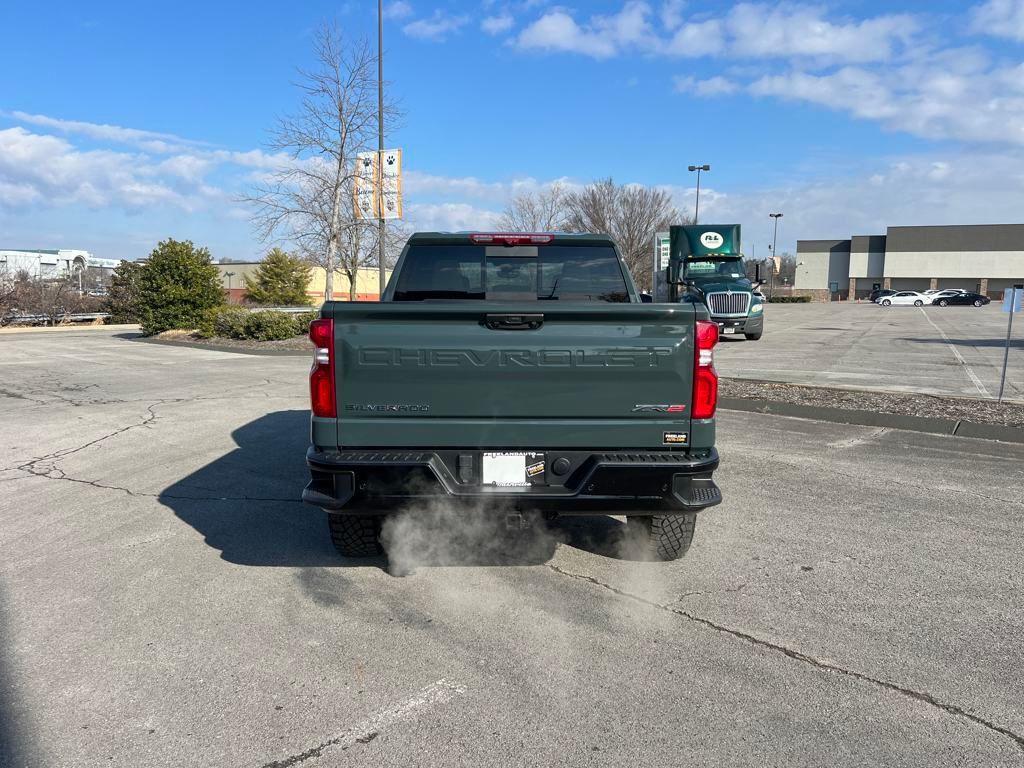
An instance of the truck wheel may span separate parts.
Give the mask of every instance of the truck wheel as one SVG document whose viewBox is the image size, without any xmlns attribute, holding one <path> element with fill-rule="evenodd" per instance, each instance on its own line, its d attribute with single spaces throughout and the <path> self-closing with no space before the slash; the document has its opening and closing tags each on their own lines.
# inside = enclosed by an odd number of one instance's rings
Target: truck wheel
<svg viewBox="0 0 1024 768">
<path fill-rule="evenodd" d="M 746 340 L 760 340 L 762 336 L 763 330 L 755 333 L 744 333 Z"/>
<path fill-rule="evenodd" d="M 328 512 L 327 517 L 332 541 L 338 553 L 345 557 L 354 558 L 381 556 L 384 551 L 380 539 L 382 516 L 374 515 L 337 514 Z"/>
<path fill-rule="evenodd" d="M 686 554 L 691 545 L 695 530 L 696 513 L 686 513 L 674 515 L 633 516 L 627 517 L 626 536 L 631 547 L 636 547 L 638 556 L 645 560 L 671 561 L 679 558 Z"/>
</svg>

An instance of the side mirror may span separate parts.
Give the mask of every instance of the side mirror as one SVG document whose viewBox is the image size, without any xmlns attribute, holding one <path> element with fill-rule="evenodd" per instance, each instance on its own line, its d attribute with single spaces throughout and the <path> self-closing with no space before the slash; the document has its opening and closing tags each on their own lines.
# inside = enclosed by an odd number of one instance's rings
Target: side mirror
<svg viewBox="0 0 1024 768">
<path fill-rule="evenodd" d="M 641 303 L 653 303 L 653 297 L 650 293 L 644 292 L 640 292 L 640 299 Z"/>
<path fill-rule="evenodd" d="M 759 286 L 763 282 L 761 276 L 761 266 L 760 262 L 755 263 L 755 287 Z"/>
<path fill-rule="evenodd" d="M 763 283 L 759 278 L 759 276 L 758 275 L 758 279 L 755 280 L 752 285 L 752 289 L 756 291 L 759 287 L 760 288 Z"/>
</svg>

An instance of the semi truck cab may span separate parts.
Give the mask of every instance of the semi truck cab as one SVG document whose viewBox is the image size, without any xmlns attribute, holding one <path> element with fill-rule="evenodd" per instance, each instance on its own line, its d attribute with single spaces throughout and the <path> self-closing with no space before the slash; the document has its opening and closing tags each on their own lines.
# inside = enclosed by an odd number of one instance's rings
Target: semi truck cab
<svg viewBox="0 0 1024 768">
<path fill-rule="evenodd" d="M 748 279 L 740 247 L 740 225 L 682 225 L 669 227 L 669 233 L 659 233 L 655 240 L 654 302 L 686 302 L 703 304 L 723 335 L 741 335 L 750 340 L 760 340 L 764 326 L 764 299 L 757 290 L 761 282 Z"/>
</svg>

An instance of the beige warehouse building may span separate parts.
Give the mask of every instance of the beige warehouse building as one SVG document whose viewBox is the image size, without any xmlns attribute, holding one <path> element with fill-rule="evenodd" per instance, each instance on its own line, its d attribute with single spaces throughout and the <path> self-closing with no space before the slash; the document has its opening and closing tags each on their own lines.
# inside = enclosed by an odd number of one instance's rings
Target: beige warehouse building
<svg viewBox="0 0 1024 768">
<path fill-rule="evenodd" d="M 885 235 L 867 235 L 838 240 L 798 240 L 795 292 L 812 295 L 821 300 L 844 300 L 865 298 L 875 288 L 890 288 L 896 290 L 924 290 L 932 288 L 960 288 L 985 294 L 995 299 L 1001 298 L 1004 290 L 1024 281 L 1024 224 L 1002 225 L 961 225 L 889 227 Z"/>
<path fill-rule="evenodd" d="M 220 273 L 222 284 L 231 302 L 242 303 L 245 299 L 245 276 L 252 277 L 261 262 L 231 262 L 215 264 Z M 354 299 L 358 301 L 379 301 L 379 273 L 376 267 L 359 269 L 356 276 L 355 294 Z M 326 269 L 313 266 L 310 270 L 310 278 L 306 291 L 311 305 L 321 305 L 325 299 Z M 347 275 L 335 270 L 333 284 L 333 298 L 337 301 L 350 301 L 350 282 Z M 391 270 L 387 270 L 386 277 L 390 279 Z"/>
</svg>

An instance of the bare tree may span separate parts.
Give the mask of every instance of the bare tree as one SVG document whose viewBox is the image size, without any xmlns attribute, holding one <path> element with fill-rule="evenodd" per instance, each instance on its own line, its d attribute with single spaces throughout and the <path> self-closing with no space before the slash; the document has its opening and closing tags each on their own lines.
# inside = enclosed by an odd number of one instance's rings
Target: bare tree
<svg viewBox="0 0 1024 768">
<path fill-rule="evenodd" d="M 565 231 L 568 191 L 562 183 L 556 182 L 545 189 L 535 192 L 525 192 L 518 195 L 507 206 L 498 223 L 499 230 L 510 232 L 550 232 Z"/>
<path fill-rule="evenodd" d="M 333 276 L 339 260 L 364 266 L 377 262 L 370 250 L 343 253 L 353 242 L 348 232 L 354 221 L 352 191 L 357 153 L 372 147 L 377 131 L 377 95 L 376 58 L 365 40 L 346 45 L 335 25 L 324 22 L 315 34 L 314 52 L 316 63 L 312 70 L 300 70 L 298 87 L 303 95 L 298 113 L 280 120 L 269 143 L 270 150 L 286 153 L 290 160 L 272 171 L 265 183 L 259 185 L 243 200 L 254 205 L 254 223 L 262 240 L 286 240 L 296 245 L 308 260 L 326 270 L 326 300 L 333 299 Z M 393 117 L 395 110 L 385 107 L 385 119 Z"/>
<path fill-rule="evenodd" d="M 376 220 L 359 219 L 355 215 L 354 205 L 343 205 L 337 212 L 337 219 L 330 210 L 331 201 L 327 196 L 319 195 L 308 199 L 308 209 L 314 213 L 305 219 L 305 230 L 294 234 L 292 238 L 296 244 L 303 259 L 313 266 L 328 269 L 327 261 L 324 257 L 330 250 L 329 242 L 333 232 L 337 240 L 336 257 L 333 261 L 333 268 L 346 276 L 349 286 L 349 300 L 355 300 L 357 277 L 361 269 L 377 265 L 379 254 L 379 228 Z M 391 221 L 385 240 L 385 267 L 392 267 L 410 234 L 406 225 L 399 221 Z M 349 178 L 342 187 L 348 201 L 352 201 L 353 180 Z M 333 291 L 333 276 L 329 271 L 327 279 L 329 290 Z"/>
<path fill-rule="evenodd" d="M 667 229 L 671 224 L 688 224 L 693 220 L 682 214 L 673 206 L 670 195 L 666 190 L 636 185 L 616 185 L 610 177 L 593 183 L 581 190 L 567 194 L 565 203 L 567 210 L 565 225 L 566 231 L 606 233 L 615 240 L 634 278 L 642 290 L 650 290 L 650 263 L 653 256 L 653 241 L 656 233 Z"/>
<path fill-rule="evenodd" d="M 82 311 L 84 302 L 78 290 L 78 280 L 76 275 L 70 273 L 62 274 L 53 277 L 31 276 L 26 273 L 17 275 L 15 285 L 17 308 L 21 314 L 41 316 L 47 324 L 54 325 L 66 319 L 67 315 Z"/>
<path fill-rule="evenodd" d="M 6 262 L 0 263 L 0 325 L 6 325 L 17 308 L 17 284 L 14 273 L 10 270 Z"/>
</svg>

